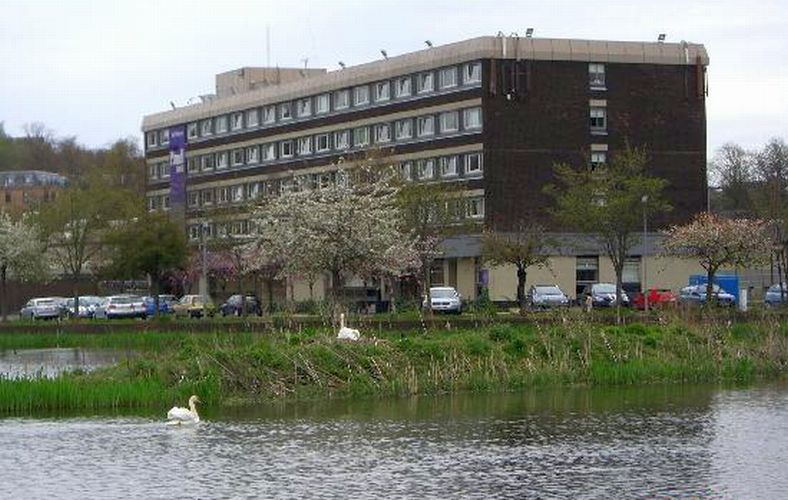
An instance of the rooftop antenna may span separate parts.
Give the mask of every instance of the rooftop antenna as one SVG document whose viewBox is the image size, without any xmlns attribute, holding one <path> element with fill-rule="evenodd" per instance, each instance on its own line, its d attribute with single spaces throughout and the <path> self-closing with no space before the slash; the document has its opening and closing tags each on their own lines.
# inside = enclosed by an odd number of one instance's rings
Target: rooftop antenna
<svg viewBox="0 0 788 500">
<path fill-rule="evenodd" d="M 307 68 L 308 61 L 309 59 L 305 57 L 299 60 L 304 64 L 304 70 L 308 69 Z"/>
<path fill-rule="evenodd" d="M 266 25 L 266 67 L 270 68 L 270 25 Z"/>
<path fill-rule="evenodd" d="M 430 48 L 434 47 L 433 46 L 433 43 L 429 40 L 425 40 L 424 43 Z"/>
<path fill-rule="evenodd" d="M 533 33 L 534 29 L 532 28 L 527 28 L 526 31 L 526 37 L 528 38 L 532 38 Z"/>
<path fill-rule="evenodd" d="M 660 33 L 658 36 L 658 41 L 659 43 L 663 43 L 664 42 L 666 38 L 666 34 L 664 33 Z"/>
<path fill-rule="evenodd" d="M 177 109 L 176 108 L 176 106 L 174 102 L 172 101 L 170 101 L 170 104 L 173 110 Z"/>
<path fill-rule="evenodd" d="M 340 61 L 339 60 L 338 65 L 343 69 L 345 69 L 346 66 L 344 62 Z"/>
<path fill-rule="evenodd" d="M 383 49 L 380 50 L 380 51 L 384 58 L 387 59 L 388 59 L 388 57 L 387 52 Z"/>
</svg>

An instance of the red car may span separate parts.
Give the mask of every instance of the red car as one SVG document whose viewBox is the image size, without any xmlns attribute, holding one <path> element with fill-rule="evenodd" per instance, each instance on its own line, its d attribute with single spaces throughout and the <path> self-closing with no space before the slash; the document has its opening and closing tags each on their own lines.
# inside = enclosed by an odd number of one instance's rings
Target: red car
<svg viewBox="0 0 788 500">
<path fill-rule="evenodd" d="M 650 289 L 648 293 L 648 300 L 649 308 L 659 308 L 672 307 L 677 304 L 677 297 L 670 289 Z M 645 309 L 644 293 L 639 292 L 634 296 L 633 305 L 636 309 L 643 310 Z"/>
</svg>

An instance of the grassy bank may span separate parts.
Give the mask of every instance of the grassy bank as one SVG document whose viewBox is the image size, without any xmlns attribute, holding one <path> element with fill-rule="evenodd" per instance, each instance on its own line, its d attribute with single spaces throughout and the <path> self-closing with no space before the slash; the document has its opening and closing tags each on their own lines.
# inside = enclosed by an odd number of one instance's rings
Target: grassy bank
<svg viewBox="0 0 788 500">
<path fill-rule="evenodd" d="M 662 325 L 607 326 L 571 321 L 564 324 L 496 324 L 472 330 L 392 332 L 377 332 L 356 343 L 335 340 L 333 330 L 319 329 L 274 333 L 202 333 L 196 334 L 141 332 L 52 336 L 8 335 L 0 339 L 0 348 L 68 346 L 107 347 L 136 350 L 137 355 L 113 367 L 86 374 L 68 374 L 53 380 L 0 380 L 0 413 L 16 413 L 81 408 L 163 407 L 184 401 L 193 392 L 209 405 L 244 403 L 277 399 L 390 396 L 452 392 L 514 390 L 536 386 L 599 385 L 728 381 L 745 381 L 782 375 L 788 367 L 788 324 L 767 321 L 734 325 L 678 322 Z"/>
</svg>

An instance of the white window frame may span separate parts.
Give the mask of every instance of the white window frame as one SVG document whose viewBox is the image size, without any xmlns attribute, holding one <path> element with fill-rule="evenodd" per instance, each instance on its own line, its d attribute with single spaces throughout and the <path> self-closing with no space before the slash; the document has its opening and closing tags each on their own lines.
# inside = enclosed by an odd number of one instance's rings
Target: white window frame
<svg viewBox="0 0 788 500">
<path fill-rule="evenodd" d="M 412 95 L 412 80 L 411 76 L 406 76 L 395 79 L 395 97 L 398 98 L 408 97 Z"/>
<path fill-rule="evenodd" d="M 359 127 L 353 129 L 353 147 L 364 147 L 370 145 L 370 134 L 368 125 L 367 126 Z"/>
<path fill-rule="evenodd" d="M 158 164 L 151 164 L 149 165 L 148 166 L 148 179 L 150 180 L 154 180 L 158 178 L 159 176 L 158 168 Z"/>
<path fill-rule="evenodd" d="M 230 191 L 231 203 L 238 203 L 244 201 L 244 194 L 245 189 L 243 184 L 235 185 L 231 186 Z"/>
<path fill-rule="evenodd" d="M 308 98 L 302 98 L 297 101 L 297 114 L 299 118 L 312 116 L 312 103 L 311 98 L 307 97 Z"/>
<path fill-rule="evenodd" d="M 474 153 L 469 153 L 465 155 L 464 160 L 464 171 L 466 176 L 477 175 L 483 172 L 483 157 L 481 152 Z M 474 163 L 476 164 L 476 168 L 474 168 Z"/>
<path fill-rule="evenodd" d="M 423 94 L 432 92 L 435 90 L 434 73 L 430 71 L 417 74 L 417 94 Z"/>
<path fill-rule="evenodd" d="M 212 119 L 208 118 L 200 121 L 200 135 L 203 137 L 207 137 L 213 135 L 213 124 Z"/>
<path fill-rule="evenodd" d="M 260 182 L 252 182 L 247 185 L 247 198 L 250 200 L 257 200 L 260 196 Z"/>
<path fill-rule="evenodd" d="M 387 123 L 382 123 L 374 126 L 375 134 L 375 143 L 387 143 L 391 141 L 391 126 Z"/>
<path fill-rule="evenodd" d="M 200 168 L 201 172 L 206 172 L 214 170 L 215 166 L 215 160 L 213 154 L 209 154 L 200 156 Z"/>
<path fill-rule="evenodd" d="M 155 211 L 158 207 L 159 202 L 158 197 L 154 196 L 152 196 L 147 198 L 148 211 Z"/>
<path fill-rule="evenodd" d="M 313 151 L 312 150 L 312 136 L 307 136 L 305 137 L 301 137 L 297 139 L 298 155 L 300 156 L 311 155 Z"/>
<path fill-rule="evenodd" d="M 256 108 L 245 111 L 247 112 L 245 113 L 246 123 L 246 127 L 251 128 L 259 126 L 260 122 L 259 114 L 259 110 Z"/>
<path fill-rule="evenodd" d="M 159 168 L 159 178 L 162 179 L 166 179 L 170 178 L 170 166 L 168 162 L 162 162 L 158 164 Z"/>
<path fill-rule="evenodd" d="M 243 112 L 233 112 L 231 116 L 230 122 L 231 130 L 234 131 L 242 130 L 244 125 L 243 124 Z"/>
<path fill-rule="evenodd" d="M 439 165 L 440 173 L 441 177 L 455 177 L 459 175 L 458 166 L 458 158 L 456 155 L 440 157 L 438 161 Z"/>
<path fill-rule="evenodd" d="M 374 98 L 375 102 L 382 102 L 389 101 L 391 97 L 391 91 L 390 93 L 391 86 L 389 81 L 381 81 L 373 84 L 374 88 Z"/>
<path fill-rule="evenodd" d="M 198 123 L 196 122 L 192 122 L 187 124 L 187 138 L 190 139 L 196 139 L 198 136 Z"/>
<path fill-rule="evenodd" d="M 199 172 L 199 164 L 196 157 L 186 157 L 186 168 L 187 176 Z"/>
<path fill-rule="evenodd" d="M 589 63 L 589 84 L 590 88 L 595 89 L 604 89 L 606 86 L 605 63 Z"/>
<path fill-rule="evenodd" d="M 440 123 L 440 129 L 441 133 L 453 132 L 457 132 L 459 129 L 459 114 L 457 110 L 451 111 L 443 112 L 439 115 Z M 451 123 L 453 120 L 453 124 Z"/>
<path fill-rule="evenodd" d="M 350 146 L 350 134 L 349 130 L 341 130 L 334 133 L 334 148 L 337 150 L 347 150 Z"/>
<path fill-rule="evenodd" d="M 195 207 L 199 206 L 200 199 L 199 198 L 199 191 L 188 191 L 187 196 L 187 203 L 188 207 Z"/>
<path fill-rule="evenodd" d="M 368 85 L 361 85 L 353 88 L 353 106 L 364 106 L 369 104 L 370 100 L 370 94 Z"/>
<path fill-rule="evenodd" d="M 161 146 L 165 146 L 169 144 L 169 129 L 163 129 L 159 131 L 159 143 Z"/>
<path fill-rule="evenodd" d="M 416 132 L 418 137 L 427 137 L 435 135 L 435 120 L 433 115 L 429 115 L 427 116 L 421 116 L 416 118 Z"/>
<path fill-rule="evenodd" d="M 204 206 L 212 206 L 214 203 L 214 198 L 215 194 L 214 189 L 210 188 L 211 189 L 205 189 L 200 191 L 201 203 Z"/>
<path fill-rule="evenodd" d="M 225 204 L 229 202 L 230 196 L 229 187 L 223 186 L 218 188 L 216 198 L 216 204 Z"/>
<path fill-rule="evenodd" d="M 417 160 L 416 164 L 417 168 L 417 173 L 419 180 L 426 180 L 433 179 L 435 175 L 435 160 L 431 158 L 423 159 Z"/>
<path fill-rule="evenodd" d="M 198 240 L 200 237 L 200 225 L 190 225 L 188 229 L 188 233 L 190 241 L 191 240 Z"/>
<path fill-rule="evenodd" d="M 157 131 L 147 132 L 147 141 L 146 143 L 148 147 L 156 147 L 158 144 L 159 134 Z"/>
<path fill-rule="evenodd" d="M 463 84 L 481 83 L 481 63 L 477 61 L 478 62 L 470 62 L 463 65 Z"/>
<path fill-rule="evenodd" d="M 592 151 L 590 155 L 590 164 L 593 169 L 603 166 L 607 163 L 607 152 L 603 151 Z"/>
<path fill-rule="evenodd" d="M 325 152 L 331 150 L 330 135 L 331 134 L 325 133 L 323 134 L 319 134 L 315 136 L 315 152 Z M 320 142 L 326 143 L 322 147 Z"/>
<path fill-rule="evenodd" d="M 350 107 L 350 89 L 342 89 L 334 92 L 334 109 L 337 110 L 346 109 Z"/>
<path fill-rule="evenodd" d="M 225 169 L 229 167 L 229 153 L 226 151 L 221 151 L 216 154 L 216 170 L 221 170 Z"/>
<path fill-rule="evenodd" d="M 413 181 L 413 161 L 405 161 L 400 164 L 400 178 L 404 181 Z"/>
<path fill-rule="evenodd" d="M 163 210 L 169 210 L 170 208 L 170 196 L 167 194 L 161 196 L 161 205 Z"/>
<path fill-rule="evenodd" d="M 267 125 L 276 123 L 277 109 L 275 105 L 268 105 L 263 108 L 263 123 Z"/>
<path fill-rule="evenodd" d="M 272 161 L 276 160 L 276 143 L 266 143 L 262 145 L 262 161 Z"/>
<path fill-rule="evenodd" d="M 471 198 L 466 198 L 466 217 L 472 219 L 483 219 L 485 215 L 485 202 L 484 197 L 475 197 Z"/>
<path fill-rule="evenodd" d="M 405 140 L 413 138 L 413 120 L 409 118 L 405 119 L 395 122 L 395 139 L 399 141 L 400 140 Z"/>
<path fill-rule="evenodd" d="M 279 148 L 280 158 L 292 158 L 294 155 L 294 144 L 292 140 L 284 140 L 279 142 Z"/>
<path fill-rule="evenodd" d="M 285 102 L 278 105 L 279 114 L 278 112 L 279 120 L 282 121 L 291 120 L 293 117 L 292 108 L 292 104 L 289 102 Z"/>
<path fill-rule="evenodd" d="M 215 134 L 227 133 L 228 129 L 229 120 L 227 115 L 221 115 L 216 117 L 215 122 Z"/>
<path fill-rule="evenodd" d="M 441 68 L 439 71 L 439 88 L 444 89 L 453 88 L 458 86 L 458 74 L 456 66 L 451 66 L 449 67 Z"/>
<path fill-rule="evenodd" d="M 232 149 L 231 156 L 231 162 L 232 166 L 239 166 L 244 165 L 245 153 L 243 148 Z"/>
<path fill-rule="evenodd" d="M 250 146 L 246 148 L 246 164 L 254 164 L 259 163 L 260 159 L 259 146 Z"/>
<path fill-rule="evenodd" d="M 315 105 L 315 114 L 324 114 L 330 112 L 330 94 L 328 93 L 317 95 Z"/>
<path fill-rule="evenodd" d="M 592 106 L 589 110 L 589 125 L 591 133 L 607 133 L 607 113 L 605 107 L 600 107 Z M 598 124 L 594 125 L 595 121 L 599 121 L 601 118 L 601 125 Z"/>
<path fill-rule="evenodd" d="M 472 108 L 467 108 L 463 110 L 463 126 L 464 130 L 477 130 L 482 128 L 482 116 L 481 107 L 474 107 Z"/>
</svg>

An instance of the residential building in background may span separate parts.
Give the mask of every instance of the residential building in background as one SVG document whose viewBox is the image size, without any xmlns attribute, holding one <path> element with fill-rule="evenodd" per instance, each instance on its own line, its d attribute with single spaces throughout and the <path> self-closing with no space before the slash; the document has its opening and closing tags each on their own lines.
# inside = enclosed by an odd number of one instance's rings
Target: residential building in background
<svg viewBox="0 0 788 500">
<path fill-rule="evenodd" d="M 12 171 L 0 172 L 0 207 L 7 212 L 17 214 L 35 210 L 43 203 L 54 201 L 61 190 L 65 188 L 67 181 L 66 177 L 56 173 L 34 170 L 23 170 L 21 171 Z"/>
<path fill-rule="evenodd" d="M 331 71 L 316 69 L 245 68 L 217 75 L 215 94 L 201 96 L 201 103 L 143 117 L 147 171 L 147 201 L 149 210 L 178 210 L 190 240 L 250 232 L 246 205 L 288 190 L 309 189 L 330 181 L 339 164 L 361 158 L 373 149 L 398 166 L 403 177 L 412 182 L 451 182 L 462 186 L 462 219 L 509 231 L 522 219 L 539 220 L 558 233 L 547 215 L 551 202 L 542 189 L 553 180 L 554 163 L 596 166 L 607 162 L 628 143 L 648 149 L 650 174 L 668 179 L 667 196 L 674 210 L 650 224 L 652 229 L 686 221 L 706 207 L 706 67 L 709 61 L 704 46 L 692 43 L 632 42 L 500 37 L 477 38 Z M 495 276 L 506 271 L 485 269 L 479 258 L 478 234 L 449 240 L 433 272 L 434 282 L 457 286 L 466 297 L 474 297 L 481 285 L 490 287 L 492 297 L 505 300 L 509 284 L 495 287 Z M 607 264 L 598 249 L 586 248 L 556 255 L 567 292 L 606 275 Z M 170 136 L 182 132 L 185 137 L 183 174 L 170 168 Z M 640 275 L 639 260 L 650 251 L 643 248 L 628 270 L 633 278 Z M 677 281 L 670 274 L 668 265 L 665 282 Z"/>
</svg>

